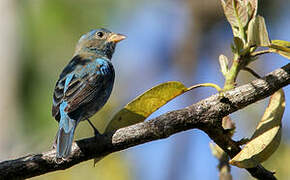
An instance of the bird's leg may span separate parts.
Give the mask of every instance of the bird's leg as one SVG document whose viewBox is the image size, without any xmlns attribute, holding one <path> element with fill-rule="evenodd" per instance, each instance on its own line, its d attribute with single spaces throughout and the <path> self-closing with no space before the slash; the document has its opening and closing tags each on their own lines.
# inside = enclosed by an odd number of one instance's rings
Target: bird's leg
<svg viewBox="0 0 290 180">
<path fill-rule="evenodd" d="M 57 145 L 58 131 L 57 132 L 57 133 L 54 139 L 51 149 L 56 149 Z"/>
<path fill-rule="evenodd" d="M 96 127 L 95 127 L 91 121 L 87 118 L 86 119 L 90 125 L 93 129 L 94 131 L 94 135 L 96 136 L 100 134 Z"/>
</svg>

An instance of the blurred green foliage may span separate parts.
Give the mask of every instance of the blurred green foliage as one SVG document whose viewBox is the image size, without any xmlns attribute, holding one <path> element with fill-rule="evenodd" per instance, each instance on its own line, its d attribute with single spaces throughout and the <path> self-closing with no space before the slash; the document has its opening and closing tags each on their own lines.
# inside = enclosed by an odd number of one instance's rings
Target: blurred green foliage
<svg viewBox="0 0 290 180">
<path fill-rule="evenodd" d="M 40 176 L 31 179 L 38 180 L 47 180 L 51 179 L 56 180 L 72 180 L 87 179 L 114 180 L 129 180 L 131 177 L 131 173 L 128 168 L 128 164 L 126 162 L 125 163 L 123 158 L 121 158 L 119 153 L 107 157 L 98 163 L 97 162 L 96 167 L 93 167 L 93 162 L 91 161 L 79 164 L 78 165 L 66 170 L 61 172 L 57 171 Z"/>
<path fill-rule="evenodd" d="M 56 81 L 61 70 L 70 59 L 74 49 L 74 46 L 81 35 L 89 30 L 98 26 L 105 26 L 105 22 L 107 22 L 110 16 L 106 13 L 107 9 L 114 8 L 114 3 L 111 1 L 82 1 L 81 6 L 79 1 L 60 1 L 56 0 L 44 1 L 19 1 L 19 7 L 23 15 L 21 17 L 21 28 L 19 33 L 23 33 L 22 46 L 23 48 L 21 54 L 23 66 L 22 70 L 20 95 L 22 99 L 25 116 L 25 127 L 28 132 L 33 134 L 43 132 L 42 128 L 46 129 L 49 124 L 51 101 L 52 103 L 51 93 L 53 90 L 55 81 Z"/>
<path fill-rule="evenodd" d="M 20 54 L 21 68 L 19 96 L 22 109 L 22 126 L 26 141 L 31 143 L 26 144 L 27 148 L 34 146 L 34 151 L 44 151 L 51 146 L 55 135 L 57 131 L 57 122 L 51 117 L 52 93 L 58 76 L 63 68 L 69 61 L 73 53 L 76 44 L 81 35 L 96 27 L 108 27 L 112 17 L 116 16 L 120 12 L 121 2 L 109 0 L 96 0 L 98 1 L 85 0 L 81 1 L 77 0 L 32 0 L 22 1 L 18 0 L 18 8 L 20 16 L 19 32 L 22 38 L 19 41 L 21 49 Z M 120 156 L 120 153 L 107 157 L 98 164 L 96 168 L 93 168 L 93 161 L 88 161 L 63 172 L 56 172 L 37 177 L 34 179 L 78 179 L 82 178 L 91 179 L 104 179 L 102 180 L 118 179 L 123 180 L 130 179 L 129 166 Z M 98 127 L 103 128 L 112 110 L 112 101 L 110 101 L 101 112 L 96 115 L 92 120 Z M 85 123 L 80 123 L 75 138 L 94 135 L 92 129 Z"/>
</svg>

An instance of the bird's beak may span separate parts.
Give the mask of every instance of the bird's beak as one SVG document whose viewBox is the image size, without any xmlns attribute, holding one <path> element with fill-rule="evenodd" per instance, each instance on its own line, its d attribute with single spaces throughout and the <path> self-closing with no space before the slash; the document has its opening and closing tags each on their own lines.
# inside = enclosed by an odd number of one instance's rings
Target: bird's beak
<svg viewBox="0 0 290 180">
<path fill-rule="evenodd" d="M 113 34 L 109 37 L 108 41 L 111 42 L 112 42 L 116 43 L 121 41 L 127 38 L 125 37 L 127 36 L 120 34 Z"/>
</svg>

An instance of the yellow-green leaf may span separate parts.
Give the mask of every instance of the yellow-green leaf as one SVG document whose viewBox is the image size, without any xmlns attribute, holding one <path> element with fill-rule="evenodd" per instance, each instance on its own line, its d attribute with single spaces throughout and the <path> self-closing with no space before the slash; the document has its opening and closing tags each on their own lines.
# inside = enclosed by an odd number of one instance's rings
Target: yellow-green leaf
<svg viewBox="0 0 290 180">
<path fill-rule="evenodd" d="M 241 168 L 250 168 L 254 167 L 268 159 L 271 155 L 275 152 L 279 145 L 281 140 L 281 122 L 283 115 L 285 107 L 285 97 L 284 93 L 282 89 L 274 93 L 271 97 L 268 106 L 265 111 L 265 112 L 254 133 L 250 140 L 245 146 L 230 162 L 230 164 L 237 166 Z"/>
<path fill-rule="evenodd" d="M 114 130 L 131 125 L 144 121 L 151 114 L 169 101 L 189 90 L 188 88 L 181 83 L 176 81 L 169 82 L 163 83 L 152 88 L 141 95 L 129 103 L 121 110 L 115 115 L 106 128 L 105 132 Z"/>
<path fill-rule="evenodd" d="M 271 43 L 272 44 L 285 47 L 288 48 L 290 48 L 290 42 L 289 41 L 279 40 L 272 40 Z"/>
<path fill-rule="evenodd" d="M 197 84 L 188 88 L 181 83 L 176 81 L 172 81 L 170 82 L 162 83 L 152 88 L 139 96 L 129 103 L 115 115 L 106 127 L 105 132 L 109 132 L 117 129 L 135 124 L 143 121 L 154 112 L 171 100 L 180 95 L 186 92 L 199 87 L 213 87 L 219 91 L 223 90 L 217 85 L 212 83 Z M 104 157 L 94 159 L 94 165 L 103 158 Z"/>
<path fill-rule="evenodd" d="M 270 44 L 270 42 L 266 26 L 264 18 L 262 16 L 258 16 L 250 20 L 248 28 L 248 45 L 251 46 L 269 46 Z"/>
<path fill-rule="evenodd" d="M 154 112 L 171 100 L 180 95 L 186 92 L 196 88 L 203 87 L 214 87 L 217 91 L 222 92 L 222 89 L 218 85 L 211 83 L 207 83 L 199 84 L 192 86 L 188 88 L 181 83 L 176 81 L 171 81 L 164 83 L 160 84 L 152 88 L 139 96 L 129 103 L 114 116 L 106 128 L 105 132 L 116 130 L 120 128 L 132 125 L 143 121 Z"/>
<path fill-rule="evenodd" d="M 279 54 L 285 57 L 286 58 L 290 59 L 290 42 L 281 40 L 272 40 L 271 43 L 270 47 L 269 45 L 271 51 Z"/>
</svg>

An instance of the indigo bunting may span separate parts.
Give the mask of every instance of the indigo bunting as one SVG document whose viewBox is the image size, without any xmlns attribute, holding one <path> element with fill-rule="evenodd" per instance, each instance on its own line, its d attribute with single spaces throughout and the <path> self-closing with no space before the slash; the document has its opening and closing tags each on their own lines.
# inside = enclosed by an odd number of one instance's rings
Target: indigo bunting
<svg viewBox="0 0 290 180">
<path fill-rule="evenodd" d="M 124 35 L 114 33 L 108 30 L 102 28 L 93 30 L 82 36 L 78 42 L 72 59 L 64 69 L 60 75 L 55 87 L 53 97 L 52 115 L 59 123 L 59 127 L 56 138 L 56 146 L 57 150 L 56 157 L 58 159 L 64 159 L 68 157 L 71 151 L 71 148 L 76 127 L 80 121 L 87 120 L 94 129 L 96 134 L 96 130 L 88 118 L 89 118 L 102 108 L 107 101 L 111 93 L 113 86 L 115 73 L 111 60 L 116 44 L 120 41 L 126 38 Z"/>
</svg>

